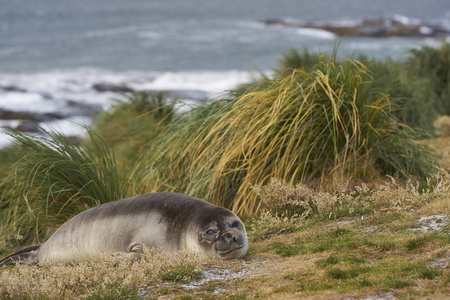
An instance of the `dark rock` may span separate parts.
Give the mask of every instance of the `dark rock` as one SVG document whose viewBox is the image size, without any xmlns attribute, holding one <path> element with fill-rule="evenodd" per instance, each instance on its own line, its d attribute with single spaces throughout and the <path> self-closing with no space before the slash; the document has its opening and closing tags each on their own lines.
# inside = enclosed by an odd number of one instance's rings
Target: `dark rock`
<svg viewBox="0 0 450 300">
<path fill-rule="evenodd" d="M 134 92 L 134 90 L 124 85 L 120 85 L 107 83 L 97 83 L 99 84 L 95 84 L 91 87 L 95 90 L 99 92 L 108 92 L 127 93 Z"/>
<path fill-rule="evenodd" d="M 294 20 L 288 20 L 278 19 L 268 18 L 270 19 L 264 19 L 259 21 L 263 23 L 266 25 L 278 25 L 290 27 L 308 27 L 309 22 L 305 22 Z"/>
<path fill-rule="evenodd" d="M 55 112 L 51 112 L 49 113 L 39 114 L 38 116 L 40 121 L 47 121 L 63 119 L 65 118 L 65 116 L 61 114 Z"/>
<path fill-rule="evenodd" d="M 54 99 L 52 95 L 48 93 L 40 93 L 41 96 L 45 99 L 50 100 Z"/>
<path fill-rule="evenodd" d="M 66 103 L 64 113 L 65 116 L 84 116 L 93 117 L 97 115 L 102 109 L 103 108 L 99 105 L 94 105 L 90 104 L 82 103 L 72 100 L 67 100 Z"/>
<path fill-rule="evenodd" d="M 10 85 L 6 85 L 8 86 L 0 86 L 0 90 L 11 92 L 26 92 L 26 90 L 18 87 L 16 86 Z"/>
<path fill-rule="evenodd" d="M 40 130 L 37 124 L 37 123 L 30 121 L 21 121 L 19 125 L 12 129 L 16 131 L 27 132 L 37 133 L 41 131 Z"/>
<path fill-rule="evenodd" d="M 260 21 L 267 25 L 280 25 L 289 27 L 308 28 L 320 29 L 328 31 L 340 36 L 367 37 L 391 37 L 395 36 L 408 37 L 435 37 L 450 36 L 450 29 L 440 24 L 429 24 L 425 22 L 418 21 L 414 21 L 414 23 L 403 22 L 394 17 L 383 19 L 366 20 L 356 23 L 353 25 L 342 25 L 338 23 L 314 22 L 305 22 L 293 20 L 273 19 L 267 19 Z"/>
<path fill-rule="evenodd" d="M 59 119 L 63 119 L 64 117 L 63 115 L 56 113 L 43 113 L 21 112 L 11 111 L 0 109 L 0 119 L 5 120 L 22 120 L 27 121 L 38 122 L 49 121 Z"/>
<path fill-rule="evenodd" d="M 29 113 L 25 112 L 19 112 L 11 111 L 0 109 L 0 119 L 7 120 L 22 120 L 35 121 L 35 122 L 40 120 L 36 117 L 36 114 Z"/>
</svg>

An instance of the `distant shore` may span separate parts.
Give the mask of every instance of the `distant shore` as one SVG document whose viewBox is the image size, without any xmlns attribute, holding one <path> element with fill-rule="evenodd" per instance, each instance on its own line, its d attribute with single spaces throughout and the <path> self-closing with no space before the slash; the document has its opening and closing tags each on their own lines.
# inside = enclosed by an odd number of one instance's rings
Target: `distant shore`
<svg viewBox="0 0 450 300">
<path fill-rule="evenodd" d="M 396 15 L 388 18 L 367 19 L 362 21 L 348 22 L 332 22 L 316 21 L 310 22 L 298 20 L 286 19 L 264 19 L 261 22 L 267 25 L 278 25 L 290 27 L 307 28 L 318 29 L 327 31 L 342 37 L 379 37 L 379 38 L 396 36 L 401 37 L 412 37 L 416 38 L 437 37 L 450 37 L 450 28 L 446 27 L 444 23 L 434 23 L 428 22 L 418 19 L 414 19 L 403 16 Z"/>
</svg>

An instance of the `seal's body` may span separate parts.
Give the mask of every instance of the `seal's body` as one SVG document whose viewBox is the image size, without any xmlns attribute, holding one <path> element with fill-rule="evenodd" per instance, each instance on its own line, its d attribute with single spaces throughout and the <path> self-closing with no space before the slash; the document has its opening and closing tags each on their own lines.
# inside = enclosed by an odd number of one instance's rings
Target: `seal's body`
<svg viewBox="0 0 450 300">
<path fill-rule="evenodd" d="M 248 247 L 248 241 L 244 225 L 234 213 L 226 209 L 196 198 L 176 193 L 163 192 L 147 194 L 123 199 L 100 205 L 87 210 L 75 216 L 65 223 L 44 243 L 40 246 L 34 246 L 20 250 L 2 259 L 0 265 L 12 264 L 17 261 L 33 263 L 50 262 L 77 262 L 93 259 L 97 259 L 106 254 L 121 256 L 131 255 L 137 256 L 142 252 L 143 246 L 156 247 L 168 252 L 176 252 L 185 247 L 192 250 L 223 259 L 240 258 L 244 256 Z"/>
</svg>

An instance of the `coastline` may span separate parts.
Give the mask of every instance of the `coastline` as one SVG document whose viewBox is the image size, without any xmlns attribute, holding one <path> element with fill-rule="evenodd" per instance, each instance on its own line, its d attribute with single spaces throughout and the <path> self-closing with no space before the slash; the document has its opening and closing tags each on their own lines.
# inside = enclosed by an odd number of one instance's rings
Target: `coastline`
<svg viewBox="0 0 450 300">
<path fill-rule="evenodd" d="M 111 107 L 116 99 L 121 99 L 124 95 L 132 92 L 147 91 L 156 93 L 164 92 L 169 99 L 177 99 L 182 102 L 193 105 L 207 99 L 216 97 L 221 93 L 251 79 L 254 73 L 236 70 L 224 71 L 164 72 L 116 72 L 103 69 L 91 68 L 80 68 L 72 70 L 58 70 L 39 73 L 19 74 L 1 74 L 0 79 L 0 128 L 0 147 L 5 146 L 10 143 L 3 131 L 9 129 L 36 134 L 40 132 L 40 127 L 59 131 L 71 137 L 83 136 L 85 132 L 84 126 L 92 125 L 98 113 Z"/>
</svg>

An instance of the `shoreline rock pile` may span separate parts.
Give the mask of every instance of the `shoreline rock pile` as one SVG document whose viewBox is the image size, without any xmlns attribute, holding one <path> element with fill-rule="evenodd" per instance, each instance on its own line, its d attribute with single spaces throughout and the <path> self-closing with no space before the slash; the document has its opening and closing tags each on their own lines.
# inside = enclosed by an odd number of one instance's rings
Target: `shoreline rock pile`
<svg viewBox="0 0 450 300">
<path fill-rule="evenodd" d="M 428 37 L 450 37 L 450 28 L 443 24 L 427 22 L 417 19 L 412 19 L 401 16 L 394 16 L 387 18 L 371 19 L 363 20 L 359 22 L 345 23 L 338 23 L 318 21 L 308 21 L 277 19 L 265 19 L 260 21 L 268 26 L 277 25 L 300 28 L 309 28 L 325 30 L 333 33 L 339 36 L 356 37 L 378 37 L 383 38 L 396 36 L 401 37 L 421 38 Z"/>
</svg>

